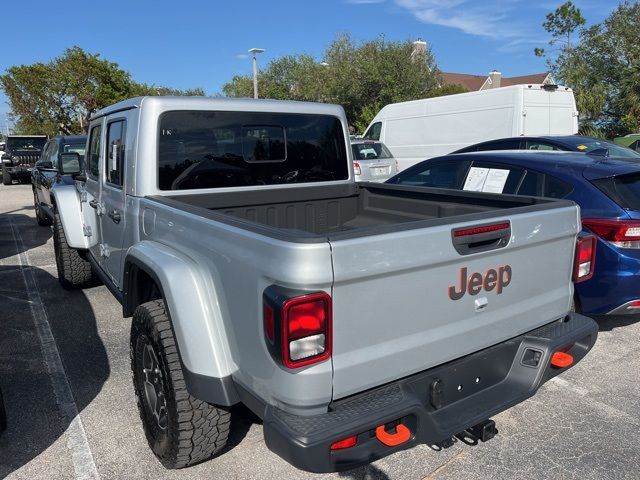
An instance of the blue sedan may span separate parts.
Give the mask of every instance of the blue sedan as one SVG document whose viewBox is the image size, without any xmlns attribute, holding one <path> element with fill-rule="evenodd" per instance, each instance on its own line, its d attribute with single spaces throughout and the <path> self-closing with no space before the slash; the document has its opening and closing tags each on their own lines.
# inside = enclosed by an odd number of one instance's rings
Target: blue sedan
<svg viewBox="0 0 640 480">
<path fill-rule="evenodd" d="M 576 284 L 575 307 L 584 314 L 624 314 L 640 312 L 640 162 L 635 159 L 567 152 L 491 151 L 449 155 L 424 161 L 401 172 L 386 182 L 390 183 L 520 195 L 564 198 L 575 201 L 581 208 L 583 231 L 597 235 L 597 241 L 594 273 L 590 279 Z"/>
</svg>

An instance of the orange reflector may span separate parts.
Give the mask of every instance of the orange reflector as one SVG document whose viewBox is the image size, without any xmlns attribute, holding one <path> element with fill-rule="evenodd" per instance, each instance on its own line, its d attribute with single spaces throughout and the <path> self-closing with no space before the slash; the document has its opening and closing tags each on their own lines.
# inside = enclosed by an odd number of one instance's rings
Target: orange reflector
<svg viewBox="0 0 640 480">
<path fill-rule="evenodd" d="M 385 425 L 381 425 L 376 428 L 376 436 L 379 441 L 385 445 L 391 447 L 400 445 L 406 442 L 410 439 L 411 435 L 411 431 L 403 424 L 399 424 L 396 428 L 396 433 L 390 433 L 385 430 Z"/>
<path fill-rule="evenodd" d="M 573 356 L 565 352 L 558 351 L 553 354 L 551 358 L 551 365 L 558 368 L 565 368 L 573 364 Z"/>
<path fill-rule="evenodd" d="M 330 447 L 330 450 L 338 450 L 343 449 L 350 448 L 356 445 L 357 443 L 357 435 L 353 435 L 353 436 L 348 437 L 339 441 L 332 443 Z"/>
</svg>

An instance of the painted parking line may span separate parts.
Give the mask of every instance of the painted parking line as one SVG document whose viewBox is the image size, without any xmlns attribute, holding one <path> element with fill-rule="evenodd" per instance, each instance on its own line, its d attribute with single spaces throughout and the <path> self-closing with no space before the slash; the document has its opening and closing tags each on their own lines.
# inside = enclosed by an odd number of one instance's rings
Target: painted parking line
<svg viewBox="0 0 640 480">
<path fill-rule="evenodd" d="M 9 215 L 9 223 L 17 253 L 18 263 L 23 279 L 34 323 L 38 337 L 46 369 L 49 376 L 59 410 L 63 416 L 69 423 L 66 433 L 67 437 L 67 447 L 71 455 L 76 480 L 100 479 L 83 425 L 50 325 L 46 311 L 44 307 L 33 271 L 30 265 L 21 235 Z"/>
</svg>

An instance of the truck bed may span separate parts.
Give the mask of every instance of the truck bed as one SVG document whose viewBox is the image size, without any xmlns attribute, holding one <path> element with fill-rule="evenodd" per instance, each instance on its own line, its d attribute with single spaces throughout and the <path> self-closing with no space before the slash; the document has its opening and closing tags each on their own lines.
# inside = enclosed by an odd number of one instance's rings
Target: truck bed
<svg viewBox="0 0 640 480">
<path fill-rule="evenodd" d="M 449 223 L 451 217 L 461 217 L 456 221 L 494 219 L 496 210 L 508 210 L 510 214 L 558 207 L 558 201 L 531 197 L 500 195 L 429 188 L 366 183 L 355 185 L 293 188 L 243 192 L 216 192 L 205 194 L 185 194 L 151 197 L 158 202 L 218 221 L 229 223 L 280 239 L 306 242 L 336 240 Z"/>
</svg>

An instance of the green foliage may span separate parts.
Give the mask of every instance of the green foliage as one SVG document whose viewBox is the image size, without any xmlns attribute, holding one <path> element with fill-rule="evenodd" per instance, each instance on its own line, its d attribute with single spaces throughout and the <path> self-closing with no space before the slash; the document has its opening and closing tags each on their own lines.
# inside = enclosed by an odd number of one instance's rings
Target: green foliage
<svg viewBox="0 0 640 480">
<path fill-rule="evenodd" d="M 343 105 L 350 121 L 361 133 L 380 107 L 387 104 L 431 96 L 437 88 L 438 73 L 433 56 L 429 48 L 420 54 L 412 56 L 413 45 L 410 41 L 402 42 L 387 41 L 382 36 L 358 45 L 347 35 L 339 35 L 325 50 L 322 63 L 317 63 L 313 57 L 305 54 L 287 56 L 271 61 L 259 75 L 259 97 L 266 98 L 329 102 Z M 228 96 L 249 97 L 253 95 L 252 76 L 234 76 L 223 88 L 223 93 Z"/>
<path fill-rule="evenodd" d="M 119 68 L 117 64 L 100 58 L 99 54 L 89 54 L 77 46 L 66 50 L 62 56 L 55 58 L 48 63 L 39 63 L 9 67 L 5 74 L 0 76 L 0 84 L 8 98 L 16 128 L 16 133 L 49 135 L 83 133 L 90 117 L 96 110 L 127 98 L 143 95 L 201 95 L 205 93 L 200 89 L 182 91 L 163 87 L 157 87 L 138 83 L 132 80 L 129 73 Z"/>
<path fill-rule="evenodd" d="M 567 1 L 559 7 L 554 12 L 546 14 L 546 20 L 542 26 L 553 36 L 549 44 L 553 44 L 560 39 L 566 37 L 566 48 L 571 50 L 571 35 L 578 27 L 582 26 L 586 23 L 586 19 L 582 15 L 580 9 L 575 6 L 571 1 Z"/>
<path fill-rule="evenodd" d="M 640 131 L 640 30 L 637 26 L 640 21 L 640 3 L 627 1 L 620 4 L 602 23 L 594 25 L 581 31 L 579 44 L 573 49 L 563 51 L 551 65 L 554 77 L 563 83 L 574 88 L 582 125 L 590 125 L 603 129 L 609 136 L 622 135 L 627 133 Z"/>
</svg>

